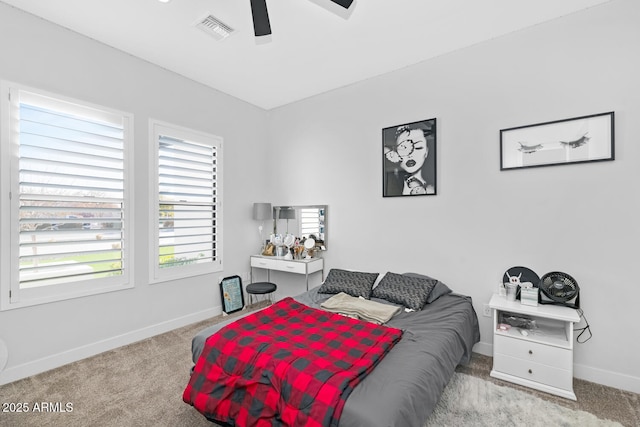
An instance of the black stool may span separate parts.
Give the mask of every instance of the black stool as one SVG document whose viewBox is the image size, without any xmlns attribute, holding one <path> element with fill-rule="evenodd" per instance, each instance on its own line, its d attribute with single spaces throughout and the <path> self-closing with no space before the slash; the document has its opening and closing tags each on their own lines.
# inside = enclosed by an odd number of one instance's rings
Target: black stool
<svg viewBox="0 0 640 427">
<path fill-rule="evenodd" d="M 267 295 L 269 302 L 272 303 L 271 294 L 276 291 L 277 285 L 273 283 L 269 282 L 257 282 L 255 283 L 251 283 L 246 286 L 246 291 L 249 295 L 249 301 L 252 306 L 253 302 L 253 295 Z"/>
</svg>

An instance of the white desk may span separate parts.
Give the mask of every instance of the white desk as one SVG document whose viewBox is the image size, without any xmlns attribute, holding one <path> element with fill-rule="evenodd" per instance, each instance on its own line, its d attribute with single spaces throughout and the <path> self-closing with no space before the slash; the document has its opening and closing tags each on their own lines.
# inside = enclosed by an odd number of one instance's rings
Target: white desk
<svg viewBox="0 0 640 427">
<path fill-rule="evenodd" d="M 268 277 L 268 281 L 270 281 L 270 270 L 287 272 L 297 274 L 304 274 L 306 281 L 306 289 L 309 290 L 309 275 L 316 272 L 321 271 L 322 273 L 322 278 L 324 281 L 324 267 L 323 258 L 315 258 L 299 260 L 286 260 L 282 257 L 268 256 L 254 255 L 250 257 L 250 264 L 251 268 L 259 268 L 267 270 Z M 253 277 L 253 270 L 252 272 L 252 279 Z"/>
</svg>

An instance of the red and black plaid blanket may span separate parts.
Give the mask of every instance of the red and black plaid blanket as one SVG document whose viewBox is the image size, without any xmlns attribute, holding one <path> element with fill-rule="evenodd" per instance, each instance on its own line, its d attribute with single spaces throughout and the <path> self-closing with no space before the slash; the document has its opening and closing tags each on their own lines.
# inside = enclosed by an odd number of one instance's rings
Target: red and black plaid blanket
<svg viewBox="0 0 640 427">
<path fill-rule="evenodd" d="M 311 308 L 288 297 L 260 311 L 235 321 L 208 338 L 183 395 L 183 400 L 192 405 L 210 420 L 226 423 L 235 426 L 337 426 L 345 402 L 350 393 L 401 338 L 402 331 Z"/>
</svg>

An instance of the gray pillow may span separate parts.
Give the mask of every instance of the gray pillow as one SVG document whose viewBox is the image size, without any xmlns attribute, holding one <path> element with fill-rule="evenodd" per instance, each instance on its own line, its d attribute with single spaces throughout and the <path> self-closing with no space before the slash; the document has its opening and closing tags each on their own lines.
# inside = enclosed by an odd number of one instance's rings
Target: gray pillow
<svg viewBox="0 0 640 427">
<path fill-rule="evenodd" d="M 426 302 L 429 304 L 437 300 L 440 296 L 452 293 L 452 291 L 447 285 L 440 281 L 436 279 L 432 278 L 428 276 L 415 273 L 404 273 L 404 275 L 411 277 L 422 278 L 432 280 L 436 280 L 436 285 L 429 294 Z"/>
<path fill-rule="evenodd" d="M 343 292 L 352 296 L 357 297 L 361 296 L 369 300 L 373 285 L 376 279 L 379 274 L 335 269 L 331 269 L 324 282 L 318 290 L 319 293 L 335 294 Z"/>
<path fill-rule="evenodd" d="M 403 305 L 403 306 L 417 311 L 422 310 L 427 301 L 429 294 L 435 286 L 438 281 L 431 279 L 409 276 L 387 272 L 378 285 L 373 290 L 371 296 L 374 297 L 384 299 L 390 302 Z"/>
</svg>

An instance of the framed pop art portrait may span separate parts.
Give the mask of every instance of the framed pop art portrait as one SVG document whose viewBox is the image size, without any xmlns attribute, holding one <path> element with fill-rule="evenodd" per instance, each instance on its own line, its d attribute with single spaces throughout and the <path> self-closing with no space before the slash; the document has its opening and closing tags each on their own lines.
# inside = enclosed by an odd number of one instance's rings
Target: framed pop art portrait
<svg viewBox="0 0 640 427">
<path fill-rule="evenodd" d="M 437 195 L 436 176 L 436 118 L 393 126 L 382 129 L 383 193 L 383 197 L 430 195 Z"/>
<path fill-rule="evenodd" d="M 588 162 L 614 160 L 614 112 L 603 113 L 506 129 L 500 130 L 501 170 L 505 170 Z"/>
</svg>

